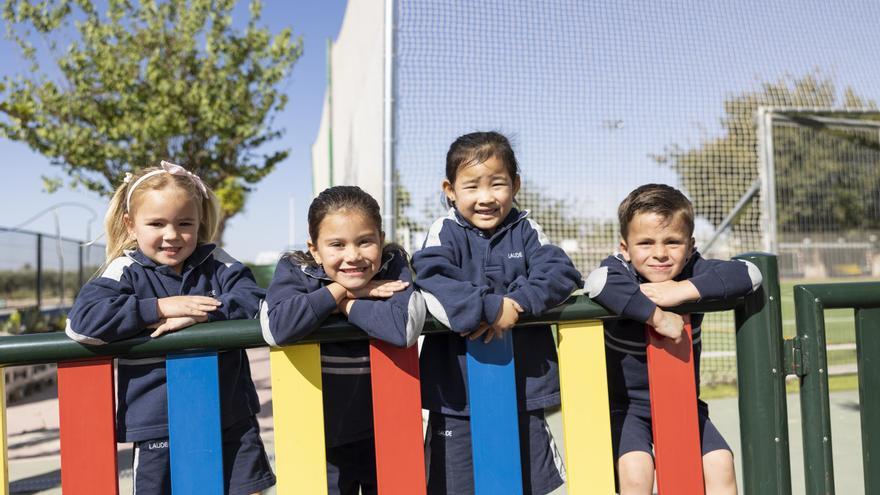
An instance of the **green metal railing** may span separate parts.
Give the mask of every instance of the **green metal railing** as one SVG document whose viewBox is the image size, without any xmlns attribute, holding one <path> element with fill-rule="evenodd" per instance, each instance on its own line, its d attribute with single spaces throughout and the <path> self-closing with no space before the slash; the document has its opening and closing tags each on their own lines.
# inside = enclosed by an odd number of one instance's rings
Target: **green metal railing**
<svg viewBox="0 0 880 495">
<path fill-rule="evenodd" d="M 182 331 L 166 334 L 160 339 L 145 337 L 110 343 L 99 346 L 86 346 L 69 339 L 61 332 L 0 337 L 0 367 L 51 362 L 61 362 L 101 357 L 119 357 L 138 358 L 163 356 L 173 352 L 188 351 L 203 351 L 262 347 L 266 346 L 258 320 L 234 320 L 199 324 Z M 572 296 L 566 303 L 548 311 L 539 317 L 524 316 L 516 325 L 521 326 L 554 324 L 560 321 L 570 321 L 600 319 L 614 317 L 607 310 L 585 296 Z M 362 340 L 366 338 L 363 331 L 347 322 L 345 318 L 335 315 L 328 318 L 321 328 L 301 339 L 298 343 L 324 343 Z M 676 310 L 682 313 L 720 311 L 734 309 L 742 299 L 683 305 Z M 426 320 L 422 334 L 449 332 L 447 328 L 430 316 Z"/>
<path fill-rule="evenodd" d="M 745 494 L 791 495 L 791 483 L 783 343 L 781 304 L 777 260 L 775 256 L 763 254 L 747 254 L 736 258 L 752 262 L 760 269 L 763 279 L 762 286 L 735 309 L 737 363 L 740 423 L 742 450 L 743 489 Z"/>
<path fill-rule="evenodd" d="M 800 285 L 794 287 L 797 334 L 793 339 L 783 340 L 780 290 L 775 256 L 757 253 L 738 256 L 755 264 L 763 274 L 763 286 L 755 293 L 740 299 L 683 305 L 675 310 L 684 313 L 735 310 L 740 424 L 742 447 L 743 491 L 747 494 L 787 495 L 791 493 L 791 480 L 785 378 L 789 374 L 799 376 L 804 452 L 806 494 L 832 494 L 834 487 L 824 309 L 851 308 L 855 310 L 855 320 L 865 493 L 880 493 L 880 384 L 880 282 Z M 60 333 L 34 334 L 0 338 L 0 366 L 72 361 L 105 356 L 149 357 L 184 351 L 233 349 L 265 346 L 258 321 L 252 320 L 203 324 L 156 339 L 141 338 L 94 347 L 80 345 Z M 522 318 L 520 325 L 549 324 L 568 321 L 604 319 L 614 316 L 585 296 L 576 296 L 539 317 Z M 320 329 L 303 339 L 304 343 L 362 340 L 365 334 L 341 317 L 331 317 Z M 423 329 L 425 334 L 449 331 L 430 316 Z"/>
<path fill-rule="evenodd" d="M 792 370 L 800 379 L 800 397 L 802 416 L 806 494 L 834 494 L 834 483 L 824 313 L 825 309 L 850 308 L 855 310 L 855 324 L 865 491 L 868 494 L 880 492 L 880 460 L 877 456 L 880 451 L 880 359 L 880 282 L 798 285 L 794 287 L 797 334 L 787 347 L 792 364 Z"/>
</svg>

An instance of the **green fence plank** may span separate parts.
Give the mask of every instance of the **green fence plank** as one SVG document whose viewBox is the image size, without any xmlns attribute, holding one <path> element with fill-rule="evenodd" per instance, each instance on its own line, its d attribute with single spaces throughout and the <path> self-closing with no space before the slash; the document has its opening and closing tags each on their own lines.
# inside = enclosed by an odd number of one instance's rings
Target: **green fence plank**
<svg viewBox="0 0 880 495">
<path fill-rule="evenodd" d="M 835 283 L 803 285 L 813 296 L 821 301 L 824 309 L 847 308 L 863 308 L 880 307 L 880 285 L 876 282 L 851 282 L 849 283 Z"/>
<path fill-rule="evenodd" d="M 760 253 L 739 255 L 735 258 L 753 262 L 760 270 L 763 277 L 762 287 L 750 296 L 735 310 L 738 383 L 744 493 L 748 495 L 791 495 L 791 485 L 785 380 L 783 361 L 782 324 L 777 262 L 776 256 Z"/>
<path fill-rule="evenodd" d="M 802 421 L 805 485 L 807 495 L 834 494 L 834 483 L 829 400 L 828 389 L 824 312 L 823 301 L 814 294 L 809 286 L 798 285 L 794 287 L 797 337 L 800 341 L 803 369 L 803 375 L 800 379 L 800 397 Z"/>
<path fill-rule="evenodd" d="M 856 310 L 855 319 L 860 407 L 865 494 L 880 493 L 880 308 Z"/>
</svg>

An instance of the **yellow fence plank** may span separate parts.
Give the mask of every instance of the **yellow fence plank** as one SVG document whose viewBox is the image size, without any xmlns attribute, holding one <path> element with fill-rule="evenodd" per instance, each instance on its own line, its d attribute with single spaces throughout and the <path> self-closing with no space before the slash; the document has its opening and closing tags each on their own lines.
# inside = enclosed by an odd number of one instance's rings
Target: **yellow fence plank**
<svg viewBox="0 0 880 495">
<path fill-rule="evenodd" d="M 570 495 L 593 494 L 615 494 L 609 406 L 605 362 L 605 351 L 603 326 L 600 321 L 591 320 L 562 323 L 558 324 L 559 352 L 559 364 L 567 479 L 567 491 Z"/>
<path fill-rule="evenodd" d="M 320 352 L 319 344 L 300 344 L 271 350 L 270 354 L 273 410 L 274 421 L 275 471 L 277 475 L 277 493 L 327 494 L 327 489 Z"/>
<path fill-rule="evenodd" d="M 2 458 L 0 458 L 0 495 L 8 495 L 9 481 L 8 475 L 7 436 L 6 413 L 5 369 L 0 367 L 0 448 L 2 448 Z"/>
</svg>

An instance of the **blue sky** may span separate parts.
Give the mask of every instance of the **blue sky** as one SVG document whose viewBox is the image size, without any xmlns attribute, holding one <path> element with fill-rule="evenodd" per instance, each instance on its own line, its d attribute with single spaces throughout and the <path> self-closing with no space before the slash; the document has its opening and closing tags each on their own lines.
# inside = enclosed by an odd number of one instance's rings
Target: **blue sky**
<svg viewBox="0 0 880 495">
<path fill-rule="evenodd" d="M 402 3 L 398 17 L 397 162 L 402 180 L 414 197 L 413 215 L 418 216 L 425 198 L 430 206 L 439 207 L 439 185 L 443 176 L 442 157 L 456 136 L 473 130 L 498 129 L 512 138 L 525 183 L 578 207 L 585 216 L 612 218 L 621 199 L 637 185 L 652 181 L 680 185 L 676 173 L 651 158 L 673 143 L 688 149 L 721 137 L 725 100 L 742 93 L 761 91 L 762 84 L 802 78 L 810 73 L 834 80 L 839 94 L 849 85 L 859 94 L 880 102 L 880 65 L 875 64 L 880 3 L 844 0 L 832 4 L 815 0 L 710 2 L 683 0 L 674 2 L 545 0 L 541 2 L 420 0 Z"/>
<path fill-rule="evenodd" d="M 305 215 L 312 197 L 310 148 L 318 129 L 326 84 L 326 39 L 337 37 L 346 6 L 346 0 L 265 0 L 262 22 L 275 33 L 288 25 L 304 40 L 304 50 L 284 88 L 290 100 L 284 112 L 276 117 L 277 126 L 286 128 L 286 133 L 274 146 L 291 148 L 291 154 L 272 174 L 258 184 L 249 198 L 245 210 L 230 221 L 225 235 L 226 249 L 234 256 L 244 260 L 253 260 L 258 252 L 285 249 L 288 242 L 288 204 L 291 196 L 295 202 L 294 240 L 298 243 L 306 242 Z M 19 224 L 48 206 L 61 202 L 79 202 L 94 210 L 98 218 L 90 225 L 93 236 L 101 232 L 107 200 L 89 192 L 64 190 L 51 194 L 43 193 L 41 176 L 62 176 L 61 169 L 50 165 L 47 159 L 30 151 L 25 145 L 0 138 L 0 155 L 3 169 L 7 174 L 0 211 L 0 226 L 11 227 Z M 58 208 L 62 235 L 76 239 L 84 238 L 92 213 L 81 207 Z M 16 45 L 0 37 L 0 73 L 9 74 L 22 69 Z M 48 214 L 23 228 L 34 231 L 52 233 L 56 230 L 52 215 Z M 236 10 L 235 23 L 244 22 L 246 15 L 246 3 Z"/>
<path fill-rule="evenodd" d="M 395 159 L 403 184 L 414 195 L 413 216 L 427 227 L 433 214 L 422 215 L 425 205 L 438 209 L 445 152 L 455 137 L 474 130 L 497 129 L 511 136 L 526 184 L 565 199 L 589 215 L 608 219 L 629 190 L 644 182 L 679 183 L 671 168 L 658 166 L 652 157 L 674 143 L 688 149 L 720 137 L 725 98 L 759 90 L 762 84 L 814 74 L 836 81 L 838 92 L 851 85 L 858 94 L 880 102 L 880 69 L 874 53 L 880 40 L 880 3 L 844 0 L 832 4 L 811 0 L 770 3 L 760 0 L 721 3 L 690 1 L 647 3 L 639 1 L 589 2 L 573 0 L 516 1 L 402 0 L 398 2 L 395 105 Z M 295 197 L 294 240 L 303 243 L 306 237 L 305 213 L 311 198 L 310 147 L 316 135 L 325 89 L 326 38 L 337 36 L 346 5 L 343 0 L 265 1 L 263 21 L 274 31 L 288 25 L 305 39 L 305 52 L 286 87 L 291 101 L 277 122 L 288 129 L 282 143 L 292 149 L 290 158 L 256 188 L 243 212 L 230 221 L 225 239 L 229 252 L 244 260 L 252 260 L 259 251 L 284 249 L 289 238 L 288 200 Z M 66 191 L 51 196 L 41 193 L 40 175 L 57 175 L 44 159 L 29 152 L 23 145 L 0 141 L 0 151 L 13 178 L 3 202 L 17 207 L 0 209 L 0 226 L 13 226 L 51 202 L 73 200 L 86 202 L 103 216 L 104 199 Z M 62 211 L 64 235 L 82 238 L 90 214 L 70 207 Z M 7 70 L 12 46 L 0 40 L 0 72 Z M 52 232 L 51 215 L 28 228 Z M 100 231 L 100 221 L 92 225 L 92 232 Z"/>
</svg>

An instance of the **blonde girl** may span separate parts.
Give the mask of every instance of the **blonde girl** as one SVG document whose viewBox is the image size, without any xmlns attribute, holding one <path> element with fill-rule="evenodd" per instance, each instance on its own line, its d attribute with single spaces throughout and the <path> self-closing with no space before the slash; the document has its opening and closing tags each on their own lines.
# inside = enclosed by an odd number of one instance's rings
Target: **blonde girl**
<svg viewBox="0 0 880 495">
<path fill-rule="evenodd" d="M 99 345 L 131 338 L 155 338 L 200 322 L 255 318 L 264 292 L 257 286 L 249 269 L 212 244 L 218 229 L 219 211 L 217 198 L 201 179 L 178 165 L 162 161 L 160 167 L 149 168 L 128 175 L 115 192 L 106 215 L 107 258 L 99 274 L 82 288 L 69 315 L 65 334 L 82 344 Z M 117 434 L 119 442 L 134 442 L 133 482 L 135 494 L 167 494 L 171 492 L 165 364 L 164 358 L 119 359 L 118 364 Z M 235 350 L 219 354 L 219 370 L 225 486 L 229 494 L 257 493 L 275 483 L 260 436 L 255 416 L 260 410 L 245 351 Z"/>
</svg>

